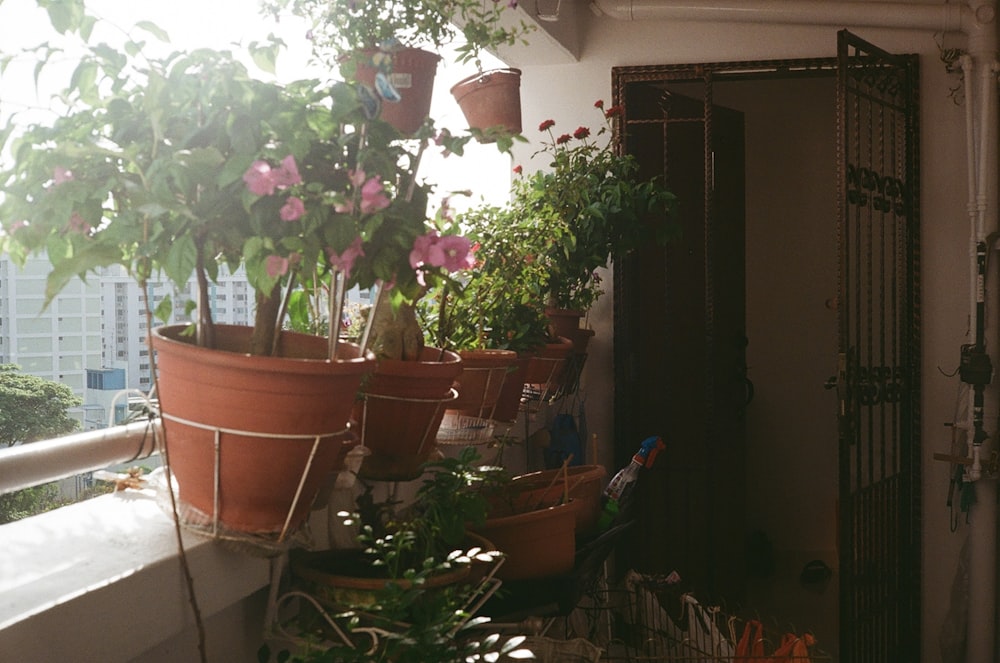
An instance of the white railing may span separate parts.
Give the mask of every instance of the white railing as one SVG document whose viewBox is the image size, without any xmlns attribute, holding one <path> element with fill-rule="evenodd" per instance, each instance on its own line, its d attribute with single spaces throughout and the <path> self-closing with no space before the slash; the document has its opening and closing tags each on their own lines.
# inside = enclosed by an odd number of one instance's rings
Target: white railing
<svg viewBox="0 0 1000 663">
<path fill-rule="evenodd" d="M 69 435 L 58 438 L 25 444 L 0 450 L 0 494 L 6 493 L 125 463 L 141 460 L 158 453 L 158 447 L 163 435 L 160 419 L 152 420 Z"/>
</svg>

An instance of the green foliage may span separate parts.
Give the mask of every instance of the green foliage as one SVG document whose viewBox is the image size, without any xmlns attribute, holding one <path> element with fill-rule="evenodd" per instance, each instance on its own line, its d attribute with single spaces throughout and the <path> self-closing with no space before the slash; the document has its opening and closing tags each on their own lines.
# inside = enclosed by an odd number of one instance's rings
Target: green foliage
<svg viewBox="0 0 1000 663">
<path fill-rule="evenodd" d="M 526 42 L 524 37 L 536 27 L 522 21 L 504 20 L 506 14 L 513 13 L 506 2 L 466 0 L 271 0 L 265 3 L 265 10 L 277 15 L 289 9 L 297 15 L 306 17 L 312 21 L 311 38 L 318 52 L 332 51 L 340 56 L 366 49 L 374 49 L 399 44 L 418 47 L 431 47 L 438 50 L 453 43 L 461 35 L 463 43 L 457 50 L 458 62 L 478 61 L 482 51 L 504 45 L 511 46 Z"/>
<path fill-rule="evenodd" d="M 554 134 L 555 121 L 545 120 L 538 128 L 549 136 L 537 153 L 548 157 L 547 169 L 517 179 L 514 184 L 514 206 L 529 218 L 537 231 L 553 238 L 543 259 L 547 272 L 544 286 L 550 306 L 586 311 L 603 291 L 594 270 L 646 242 L 664 243 L 678 233 L 675 196 L 655 179 L 641 180 L 638 175 L 639 166 L 633 156 L 618 154 L 610 140 L 622 110 L 621 106 L 604 110 L 604 102 L 599 100 L 593 105 L 601 114 L 604 123 L 593 136 L 588 127 L 579 127 L 572 133 Z"/>
<path fill-rule="evenodd" d="M 518 351 L 532 351 L 544 344 L 548 337 L 545 309 L 547 274 L 545 257 L 550 251 L 556 236 L 542 231 L 524 209 L 515 205 L 503 206 L 485 205 L 468 210 L 456 219 L 476 247 L 474 267 L 462 273 L 458 283 L 449 283 L 433 289 L 423 298 L 421 311 L 429 339 L 447 349 L 508 349 Z"/>
<path fill-rule="evenodd" d="M 57 508 L 65 502 L 59 499 L 58 486 L 54 483 L 50 483 L 0 495 L 0 524 L 12 522 Z"/>
<path fill-rule="evenodd" d="M 69 409 L 80 406 L 82 402 L 69 387 L 53 381 L 23 373 L 17 365 L 3 363 L 0 367 L 0 447 L 8 447 L 18 444 L 53 438 L 78 430 L 79 422 L 68 414 Z"/>
<path fill-rule="evenodd" d="M 426 208 L 431 185 L 416 179 L 420 148 L 387 124 L 367 117 L 355 85 L 304 79 L 281 85 L 254 77 L 232 52 L 203 49 L 147 59 L 143 41 L 129 40 L 122 50 L 89 43 L 63 94 L 71 110 L 53 122 L 10 133 L 7 140 L 15 164 L 0 174 L 5 196 L 0 208 L 0 223 L 8 235 L 0 239 L 15 261 L 23 262 L 29 254 L 46 251 L 52 266 L 45 294 L 50 301 L 70 280 L 118 263 L 140 282 L 161 273 L 180 286 L 198 276 L 200 324 L 209 323 L 206 291 L 222 265 L 244 269 L 258 300 L 255 330 L 267 339 L 281 327 L 283 312 L 276 304 L 280 285 L 327 280 L 334 269 L 346 274 L 347 286 L 392 282 L 395 303 L 420 297 L 425 282 L 448 272 L 437 265 L 411 266 L 410 253 L 417 239 L 430 231 Z M 280 42 L 250 44 L 252 58 L 272 70 Z M 74 10 L 69 18 L 61 16 L 57 28 L 87 30 Z M 447 137 L 444 148 L 460 150 L 470 136 Z M 249 179 L 263 171 L 266 181 L 261 189 Z M 166 36 L 147 22 L 142 33 Z M 260 343 L 258 351 L 269 353 L 270 343 Z M 166 304 L 156 314 L 168 315 Z M 428 125 L 422 137 L 434 134 Z"/>
</svg>

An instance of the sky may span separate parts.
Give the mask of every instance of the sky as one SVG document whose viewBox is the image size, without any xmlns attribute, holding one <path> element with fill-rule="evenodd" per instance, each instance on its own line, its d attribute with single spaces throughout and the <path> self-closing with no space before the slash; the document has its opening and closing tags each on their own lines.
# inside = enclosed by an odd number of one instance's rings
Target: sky
<svg viewBox="0 0 1000 663">
<path fill-rule="evenodd" d="M 90 12 L 106 20 L 107 28 L 95 33 L 95 37 L 113 44 L 120 36 L 116 28 L 129 31 L 139 20 L 150 20 L 169 33 L 173 48 L 217 47 L 231 49 L 233 44 L 265 40 L 272 31 L 288 45 L 278 59 L 278 78 L 284 80 L 318 75 L 310 61 L 309 45 L 305 37 L 306 25 L 293 17 L 286 17 L 279 23 L 261 15 L 255 0 L 86 0 Z M 475 193 L 471 200 L 454 199 L 453 206 L 460 209 L 481 201 L 499 203 L 506 201 L 510 180 L 511 161 L 493 146 L 470 143 L 465 156 L 444 158 L 435 150 L 429 150 L 422 160 L 421 175 L 436 185 L 439 192 L 468 189 Z M 67 82 L 76 62 L 67 54 L 64 67 L 48 67 L 43 91 L 36 91 L 33 81 L 37 58 L 29 56 L 16 59 L 0 76 L 0 123 L 6 125 L 12 114 L 23 120 L 43 118 L 50 96 Z M 37 7 L 35 0 L 0 0 L 0 51 L 10 54 L 46 41 L 58 41 L 45 12 Z M 445 53 L 437 72 L 431 114 L 438 126 L 461 132 L 466 126 L 462 113 L 448 89 L 457 82 L 476 71 L 474 65 L 458 65 Z M 484 67 L 504 66 L 500 61 L 486 57 Z"/>
</svg>

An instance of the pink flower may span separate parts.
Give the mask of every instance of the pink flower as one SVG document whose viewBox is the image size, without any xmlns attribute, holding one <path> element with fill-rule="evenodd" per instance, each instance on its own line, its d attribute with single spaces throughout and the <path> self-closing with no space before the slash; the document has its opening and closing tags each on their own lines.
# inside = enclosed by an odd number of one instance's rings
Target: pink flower
<svg viewBox="0 0 1000 663">
<path fill-rule="evenodd" d="M 604 105 L 604 101 L 602 99 L 598 99 L 594 104 L 594 107 L 598 109 L 603 109 Z"/>
<path fill-rule="evenodd" d="M 589 128 L 581 126 L 577 128 L 573 135 L 576 139 L 582 139 L 587 138 L 590 134 Z"/>
<path fill-rule="evenodd" d="M 21 229 L 29 226 L 29 223 L 25 220 L 21 220 L 12 224 L 10 230 L 11 234 L 15 233 Z"/>
<path fill-rule="evenodd" d="M 84 235 L 89 234 L 93 227 L 77 212 L 73 212 L 71 215 L 67 226 L 70 231 L 79 233 Z"/>
<path fill-rule="evenodd" d="M 385 208 L 390 205 L 390 199 L 384 194 L 382 182 L 376 177 L 372 177 L 366 181 L 361 190 L 361 203 L 360 210 L 362 214 L 368 214 Z"/>
<path fill-rule="evenodd" d="M 279 215 L 283 221 L 293 221 L 297 220 L 303 216 L 305 212 L 305 207 L 303 201 L 298 196 L 290 196 L 280 210 Z"/>
<path fill-rule="evenodd" d="M 253 162 L 243 176 L 243 180 L 246 184 L 248 189 L 256 195 L 261 196 L 273 194 L 277 186 L 270 164 L 262 160 L 258 160 Z"/>
<path fill-rule="evenodd" d="M 334 205 L 334 209 L 337 213 L 350 214 L 354 211 L 354 205 L 352 200 L 346 200 L 346 201 L 337 203 Z"/>
<path fill-rule="evenodd" d="M 571 136 L 568 134 L 562 134 L 555 140 L 556 144 L 563 144 L 567 143 L 571 140 Z"/>
<path fill-rule="evenodd" d="M 365 182 L 367 176 L 364 170 L 350 170 L 349 175 L 350 181 L 354 188 L 358 188 L 362 186 Z"/>
<path fill-rule="evenodd" d="M 431 248 L 429 264 L 442 267 L 451 272 L 473 267 L 475 263 L 474 255 L 471 249 L 471 242 L 467 237 L 456 235 L 448 235 L 438 239 Z"/>
<path fill-rule="evenodd" d="M 277 170 L 273 171 L 273 178 L 278 189 L 284 189 L 301 183 L 302 179 L 300 175 L 293 155 L 288 155 L 282 161 L 281 165 Z"/>
<path fill-rule="evenodd" d="M 439 236 L 437 231 L 430 231 L 424 235 L 420 236 L 415 239 L 409 255 L 409 262 L 411 267 L 416 269 L 425 264 L 430 264 L 430 255 L 432 248 L 437 241 Z"/>
<path fill-rule="evenodd" d="M 273 195 L 276 190 L 290 187 L 302 182 L 293 154 L 289 155 L 282 160 L 281 166 L 274 170 L 268 162 L 261 160 L 254 161 L 244 174 L 243 179 L 250 191 L 256 195 L 262 196 L 267 195 Z"/>
<path fill-rule="evenodd" d="M 513 172 L 518 175 L 522 174 L 523 169 L 521 165 L 517 165 L 513 168 Z"/>
<path fill-rule="evenodd" d="M 278 277 L 288 273 L 289 263 L 288 259 L 277 255 L 269 255 L 266 261 L 266 271 L 269 277 Z"/>
<path fill-rule="evenodd" d="M 331 266 L 345 273 L 345 275 L 350 276 L 357 258 L 365 255 L 362 244 L 362 239 L 359 235 L 342 253 L 338 254 L 333 249 L 328 247 L 326 250 Z"/>
<path fill-rule="evenodd" d="M 53 177 L 53 182 L 55 186 L 74 179 L 73 172 L 61 166 L 54 168 Z"/>
</svg>

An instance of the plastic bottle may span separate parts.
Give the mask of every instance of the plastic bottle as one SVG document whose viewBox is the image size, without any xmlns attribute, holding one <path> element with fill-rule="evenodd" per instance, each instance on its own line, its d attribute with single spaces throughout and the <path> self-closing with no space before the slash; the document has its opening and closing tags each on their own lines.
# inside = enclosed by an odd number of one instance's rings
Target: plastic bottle
<svg viewBox="0 0 1000 663">
<path fill-rule="evenodd" d="M 614 522 L 620 510 L 621 505 L 638 480 L 641 470 L 652 466 L 659 451 L 665 448 L 665 444 L 659 436 L 652 436 L 643 441 L 638 451 L 627 466 L 618 471 L 605 488 L 602 500 L 602 512 L 598 522 L 598 530 L 605 530 Z"/>
</svg>

